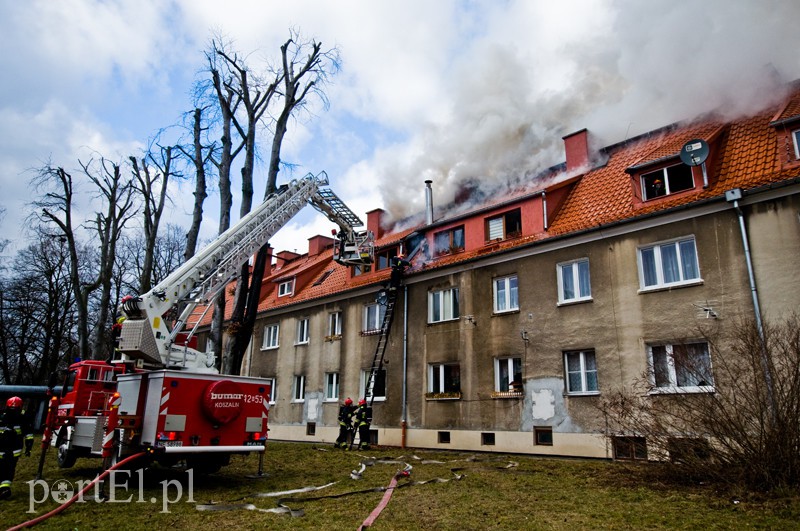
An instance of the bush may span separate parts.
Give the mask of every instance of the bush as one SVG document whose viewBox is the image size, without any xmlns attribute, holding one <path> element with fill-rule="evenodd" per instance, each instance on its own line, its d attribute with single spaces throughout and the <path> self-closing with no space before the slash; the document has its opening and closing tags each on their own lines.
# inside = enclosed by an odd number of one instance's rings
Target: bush
<svg viewBox="0 0 800 531">
<path fill-rule="evenodd" d="M 681 477 L 720 482 L 755 490 L 792 489 L 800 487 L 800 318 L 794 315 L 779 323 L 764 323 L 762 335 L 754 322 L 739 322 L 731 337 L 715 339 L 707 336 L 713 371 L 713 386 L 698 388 L 708 392 L 666 392 L 654 385 L 653 369 L 638 379 L 630 389 L 614 392 L 603 400 L 600 407 L 606 418 L 609 435 L 622 442 L 646 440 L 647 459 L 667 461 Z M 707 359 L 700 366 L 687 368 L 686 359 L 680 360 L 682 369 L 695 371 L 695 381 L 710 374 Z M 675 348 L 676 362 L 679 353 L 688 349 Z"/>
</svg>

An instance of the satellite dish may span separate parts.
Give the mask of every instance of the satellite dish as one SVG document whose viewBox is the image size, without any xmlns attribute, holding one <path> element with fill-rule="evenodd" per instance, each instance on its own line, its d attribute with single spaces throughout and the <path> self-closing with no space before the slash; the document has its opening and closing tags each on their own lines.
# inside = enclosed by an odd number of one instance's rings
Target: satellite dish
<svg viewBox="0 0 800 531">
<path fill-rule="evenodd" d="M 682 146 L 680 153 L 680 158 L 685 165 L 692 166 L 699 166 L 705 162 L 709 154 L 709 147 L 707 142 L 701 139 L 691 139 Z"/>
</svg>

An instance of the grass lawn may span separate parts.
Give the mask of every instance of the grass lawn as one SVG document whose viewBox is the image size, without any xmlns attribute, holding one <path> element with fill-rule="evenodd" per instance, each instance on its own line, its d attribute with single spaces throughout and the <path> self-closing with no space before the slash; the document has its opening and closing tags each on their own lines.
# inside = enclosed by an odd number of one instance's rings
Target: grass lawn
<svg viewBox="0 0 800 531">
<path fill-rule="evenodd" d="M 131 498 L 130 502 L 100 503 L 90 500 L 74 504 L 36 527 L 40 529 L 281 529 L 357 529 L 384 497 L 381 490 L 406 463 L 412 466 L 410 477 L 400 479 L 391 499 L 373 526 L 373 530 L 600 529 L 800 529 L 800 496 L 778 497 L 720 495 L 708 485 L 669 485 L 649 479 L 654 466 L 600 461 L 535 458 L 529 456 L 382 448 L 364 452 L 346 452 L 318 444 L 269 442 L 265 459 L 265 478 L 245 479 L 257 470 L 258 458 L 237 456 L 220 472 L 204 477 L 194 476 L 190 486 L 186 472 L 156 467 L 115 477 L 118 484 L 128 481 L 128 490 L 115 489 L 116 500 Z M 0 523 L 5 528 L 25 522 L 60 506 L 52 498 L 34 505 L 34 513 L 28 513 L 31 502 L 29 481 L 35 476 L 39 451 L 30 458 L 20 459 L 12 499 L 0 502 Z M 73 469 L 58 469 L 51 449 L 43 475 L 49 487 L 62 478 L 73 486 L 97 475 L 99 461 L 80 458 Z M 334 484 L 320 490 L 272 496 L 258 495 L 323 485 Z M 350 476 L 368 458 L 374 460 L 357 481 Z M 279 501 L 296 514 L 264 512 L 278 507 Z M 201 511 L 197 506 L 215 504 L 229 510 Z M 34 491 L 35 500 L 45 498 L 44 484 Z M 191 485 L 193 502 L 188 499 Z M 184 492 L 178 496 L 178 483 Z"/>
</svg>

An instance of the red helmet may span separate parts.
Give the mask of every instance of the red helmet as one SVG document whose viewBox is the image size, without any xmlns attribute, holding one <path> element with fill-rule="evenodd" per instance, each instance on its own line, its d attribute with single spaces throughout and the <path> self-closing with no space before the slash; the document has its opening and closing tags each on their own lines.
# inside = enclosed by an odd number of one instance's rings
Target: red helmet
<svg viewBox="0 0 800 531">
<path fill-rule="evenodd" d="M 347 407 L 348 406 L 352 405 L 353 402 L 351 398 L 347 398 L 344 403 Z"/>
<path fill-rule="evenodd" d="M 362 398 L 362 399 L 359 400 L 358 405 L 360 406 L 362 405 L 366 405 L 366 400 Z"/>
<path fill-rule="evenodd" d="M 21 398 L 16 396 L 9 398 L 6 403 L 6 407 L 10 409 L 21 409 L 23 404 L 23 402 Z"/>
</svg>

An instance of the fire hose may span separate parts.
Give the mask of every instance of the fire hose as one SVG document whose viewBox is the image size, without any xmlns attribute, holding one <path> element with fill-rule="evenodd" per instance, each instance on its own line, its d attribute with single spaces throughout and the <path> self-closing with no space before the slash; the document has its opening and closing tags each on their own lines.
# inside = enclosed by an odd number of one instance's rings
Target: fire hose
<svg viewBox="0 0 800 531">
<path fill-rule="evenodd" d="M 105 478 L 111 471 L 121 467 L 126 464 L 148 453 L 144 451 L 129 456 L 110 467 L 96 477 L 81 490 L 70 499 L 55 509 L 45 514 L 11 528 L 7 531 L 15 531 L 33 526 L 63 511 L 79 499 L 97 483 Z"/>
</svg>

